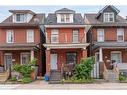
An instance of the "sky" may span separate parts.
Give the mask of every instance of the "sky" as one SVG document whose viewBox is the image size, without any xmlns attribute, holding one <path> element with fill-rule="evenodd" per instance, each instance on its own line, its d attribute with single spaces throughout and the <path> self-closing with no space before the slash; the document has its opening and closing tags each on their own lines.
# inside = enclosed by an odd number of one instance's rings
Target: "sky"
<svg viewBox="0 0 127 95">
<path fill-rule="evenodd" d="M 17 10 L 23 9 L 25 10 L 26 9 L 34 11 L 36 13 L 45 13 L 47 17 L 48 12 L 49 13 L 55 13 L 53 12 L 62 8 L 66 8 L 65 7 L 76 11 L 77 13 L 81 13 L 83 15 L 85 13 L 96 13 L 104 7 L 104 5 L 94 5 L 88 6 L 90 5 L 86 5 L 82 6 L 84 5 L 77 6 L 79 5 L 75 6 L 61 6 L 63 5 L 59 6 L 52 6 L 54 5 L 49 6 L 45 5 L 41 6 L 37 5 L 39 6 L 35 5 L 37 6 L 0 6 L 0 22 L 1 22 L 5 19 L 10 15 L 12 14 L 7 11 L 12 9 L 13 10 L 19 9 Z M 127 15 L 127 11 L 126 13 L 127 6 L 123 5 L 121 5 L 117 6 L 119 5 L 115 6 L 116 8 L 120 10 L 120 13 L 119 14 L 125 18 Z"/>
</svg>

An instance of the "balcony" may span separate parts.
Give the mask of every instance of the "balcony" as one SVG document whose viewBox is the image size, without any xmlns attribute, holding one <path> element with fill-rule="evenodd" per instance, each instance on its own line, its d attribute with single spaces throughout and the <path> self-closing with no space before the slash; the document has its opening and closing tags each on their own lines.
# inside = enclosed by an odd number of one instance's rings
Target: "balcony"
<svg viewBox="0 0 127 95">
<path fill-rule="evenodd" d="M 47 48 L 51 48 L 55 49 L 60 48 L 81 48 L 85 49 L 87 45 L 88 46 L 90 44 L 86 43 L 86 38 L 84 33 L 80 33 L 77 35 L 72 35 L 72 33 L 61 33 L 57 35 L 53 35 L 50 37 L 51 36 L 46 37 L 46 44 L 43 45 Z"/>
</svg>

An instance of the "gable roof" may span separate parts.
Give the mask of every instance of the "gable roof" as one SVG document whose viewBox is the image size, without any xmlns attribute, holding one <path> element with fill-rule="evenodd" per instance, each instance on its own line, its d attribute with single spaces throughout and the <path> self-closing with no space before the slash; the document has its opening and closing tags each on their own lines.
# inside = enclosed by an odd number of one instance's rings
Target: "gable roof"
<svg viewBox="0 0 127 95">
<path fill-rule="evenodd" d="M 14 13 L 29 13 L 33 15 L 35 15 L 35 13 L 33 11 L 29 10 L 9 10 L 9 12 Z"/>
<path fill-rule="evenodd" d="M 100 10 L 97 14 L 96 18 L 102 13 L 103 13 L 104 10 L 110 7 L 111 8 L 118 14 L 120 12 L 117 8 L 112 5 L 106 5 L 105 7 Z"/>
<path fill-rule="evenodd" d="M 10 26 L 8 27 L 15 26 L 36 26 L 42 23 L 44 23 L 45 18 L 45 14 L 35 14 L 31 20 L 27 23 L 14 23 L 13 20 L 13 15 L 10 16 L 2 22 L 0 23 L 0 27 L 6 27 Z"/>
<path fill-rule="evenodd" d="M 45 24 L 48 25 L 84 25 L 84 20 L 80 13 L 75 13 L 74 15 L 74 19 L 73 23 L 57 23 L 57 18 L 55 13 L 49 13 L 46 19 Z"/>
<path fill-rule="evenodd" d="M 102 22 L 97 19 L 96 20 L 96 16 L 99 14 L 91 13 L 90 14 L 86 14 L 84 15 L 85 17 L 85 23 L 87 24 L 91 24 L 95 26 L 97 25 L 98 27 L 98 25 L 101 26 L 127 26 L 127 20 L 125 20 L 122 16 L 118 15 L 116 15 L 116 21 L 114 22 L 106 23 L 108 22 L 104 23 L 106 22 Z"/>
<path fill-rule="evenodd" d="M 54 12 L 56 13 L 75 13 L 75 11 L 67 8 L 63 8 L 61 9 Z"/>
</svg>

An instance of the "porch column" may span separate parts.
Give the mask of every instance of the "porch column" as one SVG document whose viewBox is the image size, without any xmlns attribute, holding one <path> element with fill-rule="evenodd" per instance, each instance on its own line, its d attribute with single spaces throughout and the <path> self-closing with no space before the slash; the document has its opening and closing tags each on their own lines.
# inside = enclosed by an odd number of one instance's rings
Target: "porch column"
<svg viewBox="0 0 127 95">
<path fill-rule="evenodd" d="M 99 62 L 103 62 L 103 54 L 101 46 L 99 49 Z"/>
<path fill-rule="evenodd" d="M 46 73 L 48 74 L 50 71 L 50 50 L 51 49 L 47 48 L 46 53 Z"/>
<path fill-rule="evenodd" d="M 31 62 L 34 58 L 34 50 L 31 50 Z"/>
<path fill-rule="evenodd" d="M 0 53 L 1 57 L 1 61 L 0 64 L 3 65 L 4 65 L 4 55 L 3 51 L 0 52 L 1 54 Z"/>
<path fill-rule="evenodd" d="M 87 51 L 84 47 L 84 49 L 82 49 L 82 58 L 87 58 Z"/>
</svg>

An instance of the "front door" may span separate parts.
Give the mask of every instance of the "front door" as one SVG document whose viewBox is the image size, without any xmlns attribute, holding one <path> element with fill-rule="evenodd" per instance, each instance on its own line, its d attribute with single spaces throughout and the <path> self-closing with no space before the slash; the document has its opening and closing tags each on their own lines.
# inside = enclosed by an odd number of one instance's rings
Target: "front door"
<svg viewBox="0 0 127 95">
<path fill-rule="evenodd" d="M 9 69 L 11 67 L 12 63 L 12 54 L 10 53 L 6 53 L 4 57 L 5 63 L 5 70 Z"/>
<path fill-rule="evenodd" d="M 57 69 L 57 54 L 51 54 L 51 68 L 52 70 Z"/>
</svg>

